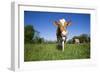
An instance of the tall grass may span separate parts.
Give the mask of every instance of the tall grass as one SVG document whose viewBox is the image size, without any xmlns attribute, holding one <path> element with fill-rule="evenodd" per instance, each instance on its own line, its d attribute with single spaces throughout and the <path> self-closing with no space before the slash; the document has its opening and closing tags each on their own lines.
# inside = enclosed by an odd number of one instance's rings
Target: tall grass
<svg viewBox="0 0 100 73">
<path fill-rule="evenodd" d="M 85 59 L 90 58 L 90 44 L 65 44 L 65 48 L 63 53 L 62 50 L 61 50 L 57 48 L 56 44 L 25 44 L 24 49 L 24 61 L 35 61 L 50 60 L 62 60 L 66 59 L 64 60 L 71 59 Z"/>
</svg>

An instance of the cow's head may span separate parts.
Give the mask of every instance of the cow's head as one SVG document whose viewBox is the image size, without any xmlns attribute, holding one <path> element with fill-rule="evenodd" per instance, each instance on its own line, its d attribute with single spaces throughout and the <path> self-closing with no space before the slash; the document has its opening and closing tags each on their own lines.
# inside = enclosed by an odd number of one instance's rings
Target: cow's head
<svg viewBox="0 0 100 73">
<path fill-rule="evenodd" d="M 68 32 L 66 29 L 66 27 L 70 25 L 71 23 L 71 21 L 67 21 L 64 19 L 60 19 L 59 21 L 55 21 L 54 24 L 55 25 L 59 27 L 61 32 L 61 36 L 66 36 Z"/>
</svg>

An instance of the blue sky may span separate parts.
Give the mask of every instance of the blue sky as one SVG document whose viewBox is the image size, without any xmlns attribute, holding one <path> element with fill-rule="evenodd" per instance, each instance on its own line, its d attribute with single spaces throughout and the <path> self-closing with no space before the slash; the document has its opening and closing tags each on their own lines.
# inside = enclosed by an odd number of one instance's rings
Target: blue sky
<svg viewBox="0 0 100 73">
<path fill-rule="evenodd" d="M 68 20 L 68 16 L 69 18 L 70 16 L 72 23 L 68 28 L 67 26 L 68 33 L 69 31 L 68 35 L 68 39 L 70 39 L 74 36 L 76 36 L 84 33 L 85 34 L 91 35 L 90 34 L 90 14 L 86 14 L 80 13 L 82 14 L 78 13 L 63 13 L 59 12 L 61 13 L 55 12 L 41 12 L 37 11 L 39 12 L 35 11 L 24 11 L 24 25 L 33 25 L 35 29 L 36 30 L 40 32 L 40 37 L 41 37 L 47 40 L 56 40 L 56 31 L 57 27 L 53 25 L 54 20 L 55 21 L 57 21 L 62 18 L 63 18 L 67 20 Z"/>
</svg>

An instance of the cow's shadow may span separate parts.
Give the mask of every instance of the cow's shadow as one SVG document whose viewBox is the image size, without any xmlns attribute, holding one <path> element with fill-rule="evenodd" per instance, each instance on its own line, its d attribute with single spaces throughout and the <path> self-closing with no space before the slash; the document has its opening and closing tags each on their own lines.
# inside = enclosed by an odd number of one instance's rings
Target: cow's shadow
<svg viewBox="0 0 100 73">
<path fill-rule="evenodd" d="M 60 45 L 56 45 L 56 49 L 61 51 L 62 50 L 62 46 Z"/>
</svg>

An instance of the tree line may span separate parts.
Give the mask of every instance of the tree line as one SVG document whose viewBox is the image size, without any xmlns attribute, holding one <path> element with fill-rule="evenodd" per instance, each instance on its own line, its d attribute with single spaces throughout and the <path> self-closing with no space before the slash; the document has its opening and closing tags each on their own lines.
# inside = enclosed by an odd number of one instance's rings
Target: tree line
<svg viewBox="0 0 100 73">
<path fill-rule="evenodd" d="M 48 41 L 41 37 L 40 36 L 40 32 L 36 30 L 35 29 L 33 25 L 25 25 L 24 28 L 24 43 L 56 43 L 56 41 Z M 75 42 L 74 38 L 75 39 L 79 39 L 80 43 L 89 43 L 90 41 L 90 36 L 86 34 L 82 34 L 78 36 L 75 36 L 71 39 L 66 42 L 70 44 L 71 44 Z"/>
<path fill-rule="evenodd" d="M 68 40 L 69 41 L 67 43 L 71 44 L 75 43 L 75 39 L 79 39 L 80 43 L 90 43 L 90 36 L 87 34 L 82 34 L 78 36 L 74 36 L 72 39 Z"/>
</svg>

